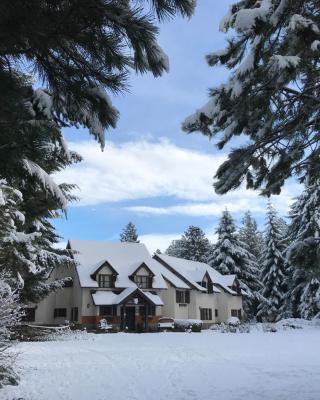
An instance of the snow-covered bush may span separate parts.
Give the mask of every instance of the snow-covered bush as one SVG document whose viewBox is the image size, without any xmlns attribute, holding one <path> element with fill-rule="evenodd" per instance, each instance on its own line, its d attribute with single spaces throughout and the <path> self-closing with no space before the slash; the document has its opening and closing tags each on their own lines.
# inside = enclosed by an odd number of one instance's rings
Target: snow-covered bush
<svg viewBox="0 0 320 400">
<path fill-rule="evenodd" d="M 277 332 L 277 328 L 275 324 L 271 323 L 265 323 L 267 324 L 263 324 L 263 331 L 265 332 L 269 332 L 273 333 Z"/>
<path fill-rule="evenodd" d="M 13 368 L 14 357 L 10 351 L 12 343 L 10 340 L 12 332 L 12 328 L 18 324 L 23 314 L 22 310 L 18 303 L 18 294 L 16 290 L 12 289 L 11 281 L 6 277 L 4 273 L 0 273 L 0 388 L 4 385 L 10 384 L 15 385 L 18 381 L 18 377 Z"/>
<path fill-rule="evenodd" d="M 202 328 L 202 322 L 201 320 L 193 319 L 175 319 L 174 322 L 174 329 L 180 331 L 199 332 L 201 332 Z"/>
<path fill-rule="evenodd" d="M 240 321 L 238 317 L 234 317 L 232 316 L 228 318 L 227 323 L 228 325 L 233 326 L 238 326 L 240 325 Z"/>
</svg>

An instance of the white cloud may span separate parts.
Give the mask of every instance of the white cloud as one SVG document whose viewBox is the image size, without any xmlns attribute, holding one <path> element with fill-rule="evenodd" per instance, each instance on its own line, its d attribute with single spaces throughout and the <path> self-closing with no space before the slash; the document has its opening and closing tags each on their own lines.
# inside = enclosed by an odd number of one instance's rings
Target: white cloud
<svg viewBox="0 0 320 400">
<path fill-rule="evenodd" d="M 161 196 L 174 196 L 180 199 L 198 201 L 210 200 L 214 194 L 212 186 L 212 175 L 223 159 L 222 155 L 217 156 L 204 154 L 198 151 L 182 148 L 175 145 L 167 140 L 163 139 L 156 143 L 148 141 L 128 142 L 121 144 L 110 143 L 102 153 L 97 144 L 89 141 L 76 143 L 71 143 L 69 147 L 80 153 L 84 159 L 82 163 L 68 168 L 57 175 L 57 181 L 75 183 L 80 187 L 79 197 L 81 198 L 79 205 L 93 205 L 102 203 Z"/>
<path fill-rule="evenodd" d="M 163 138 L 157 142 L 143 140 L 118 144 L 110 142 L 103 153 L 96 143 L 87 141 L 83 142 L 71 143 L 70 147 L 81 154 L 85 160 L 81 163 L 68 168 L 57 175 L 58 182 L 76 183 L 81 190 L 76 194 L 80 197 L 79 205 L 83 206 L 137 199 L 171 196 L 186 203 L 164 207 L 134 206 L 126 209 L 136 213 L 154 215 L 183 215 L 200 216 L 219 215 L 226 207 L 232 212 L 241 212 L 248 209 L 256 213 L 264 213 L 266 200 L 253 191 L 246 190 L 244 187 L 223 196 L 216 195 L 212 186 L 214 173 L 225 158 L 224 154 L 212 155 L 191 149 L 179 147 L 167 139 Z M 273 197 L 277 209 L 282 213 L 286 213 L 292 198 L 299 192 L 297 184 L 291 184 L 286 186 L 281 195 Z"/>
<path fill-rule="evenodd" d="M 213 202 L 199 202 L 187 203 L 165 207 L 139 206 L 132 206 L 126 207 L 126 210 L 143 215 L 151 215 L 155 216 L 170 215 L 185 215 L 197 217 L 200 216 L 220 216 L 223 210 L 227 209 L 233 214 L 242 213 L 247 210 L 249 210 L 255 214 L 265 214 L 266 210 L 267 199 L 258 195 L 258 193 L 251 191 L 240 189 L 235 192 L 222 196 L 211 196 L 217 199 Z M 295 187 L 290 187 L 291 190 L 285 189 L 281 195 L 272 197 L 272 201 L 280 214 L 286 214 L 294 196 L 299 192 Z"/>
</svg>

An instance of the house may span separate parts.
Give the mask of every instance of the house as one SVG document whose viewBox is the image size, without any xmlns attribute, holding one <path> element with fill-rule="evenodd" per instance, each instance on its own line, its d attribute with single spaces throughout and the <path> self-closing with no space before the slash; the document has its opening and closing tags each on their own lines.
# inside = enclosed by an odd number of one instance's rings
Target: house
<svg viewBox="0 0 320 400">
<path fill-rule="evenodd" d="M 146 330 L 156 328 L 159 317 L 164 316 L 180 319 L 201 319 L 206 325 L 227 320 L 231 316 L 242 317 L 242 298 L 235 275 L 222 275 L 206 264 L 158 254 L 152 258 L 144 244 L 105 241 L 69 240 L 67 247 L 72 251 L 76 265 L 71 268 L 60 268 L 53 271 L 49 279 L 53 280 L 65 277 L 71 277 L 65 287 L 50 295 L 38 304 L 30 305 L 28 310 L 29 322 L 37 324 L 62 324 L 67 320 L 76 324 L 95 328 L 101 319 L 105 319 L 116 328 L 121 330 L 126 329 L 134 331 Z"/>
</svg>

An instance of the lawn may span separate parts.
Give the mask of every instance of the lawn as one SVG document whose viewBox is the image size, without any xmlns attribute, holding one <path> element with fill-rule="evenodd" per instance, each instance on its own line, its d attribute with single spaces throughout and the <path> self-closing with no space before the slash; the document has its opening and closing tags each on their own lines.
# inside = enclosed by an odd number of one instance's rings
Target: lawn
<svg viewBox="0 0 320 400">
<path fill-rule="evenodd" d="M 310 327 L 305 329 L 283 330 L 273 333 L 253 330 L 249 333 L 220 333 L 206 330 L 201 333 L 107 334 L 96 335 L 88 334 L 73 338 L 48 342 L 20 343 L 14 350 L 19 353 L 18 357 L 21 379 L 20 385 L 16 387 L 7 387 L 0 392 L 0 398 L 10 400 L 23 398 L 25 400 L 103 400 L 107 399 L 118 400 L 187 400 L 191 399 L 250 400 L 317 400 L 320 395 L 320 328 Z"/>
</svg>

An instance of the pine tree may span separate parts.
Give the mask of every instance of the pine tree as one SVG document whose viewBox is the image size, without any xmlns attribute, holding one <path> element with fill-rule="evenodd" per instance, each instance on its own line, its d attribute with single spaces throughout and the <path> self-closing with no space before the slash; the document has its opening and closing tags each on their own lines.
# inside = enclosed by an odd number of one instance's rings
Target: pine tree
<svg viewBox="0 0 320 400">
<path fill-rule="evenodd" d="M 45 220 L 33 220 L 33 222 L 37 221 L 38 225 L 37 227 L 28 226 L 27 218 L 23 211 L 23 198 L 22 193 L 11 187 L 3 181 L 0 181 L 0 271 L 6 271 L 6 276 L 10 277 L 14 283 L 18 281 L 23 283 L 19 291 L 19 298 L 21 302 L 26 302 L 30 301 L 35 302 L 39 301 L 53 290 L 63 287 L 64 279 L 51 282 L 47 282 L 47 278 L 50 273 L 52 268 L 62 265 L 67 266 L 73 263 L 72 259 L 65 251 L 52 248 L 52 245 L 57 241 L 57 237 L 52 226 Z"/>
<path fill-rule="evenodd" d="M 4 272 L 0 272 L 0 389 L 5 385 L 17 385 L 19 378 L 14 370 L 13 365 L 15 358 L 10 352 L 10 348 L 13 342 L 11 340 L 12 329 L 18 324 L 23 314 L 22 310 L 18 303 L 19 291 L 19 287 L 18 283 L 14 284 L 10 278 L 8 278 Z"/>
<path fill-rule="evenodd" d="M 32 98 L 34 108 L 46 118 L 52 120 L 61 127 L 69 125 L 85 127 L 104 147 L 104 130 L 115 126 L 119 113 L 112 104 L 109 93 L 123 93 L 128 87 L 127 81 L 129 72 L 133 70 L 140 73 L 151 72 L 156 78 L 169 69 L 168 58 L 157 42 L 158 22 L 179 14 L 185 17 L 191 17 L 195 7 L 195 0 L 149 0 L 150 7 L 140 2 L 109 0 L 90 0 L 90 8 L 87 2 L 79 0 L 58 0 L 54 2 L 46 0 L 34 0 L 30 2 L 2 0 L 0 4 L 0 34 L 2 41 L 0 48 L 0 72 L 16 71 L 20 74 L 27 69 L 34 71 L 46 87 L 34 91 Z"/>
<path fill-rule="evenodd" d="M 244 216 L 242 220 L 242 226 L 239 230 L 239 237 L 240 241 L 246 245 L 246 249 L 252 253 L 255 257 L 257 262 L 258 262 L 261 256 L 264 244 L 263 236 L 258 229 L 257 224 L 255 220 L 252 216 L 250 211 L 247 211 Z"/>
<path fill-rule="evenodd" d="M 139 243 L 137 231 L 135 225 L 131 222 L 129 222 L 123 230 L 121 234 L 120 235 L 120 241 L 123 242 L 130 242 Z"/>
<path fill-rule="evenodd" d="M 319 180 L 315 180 L 307 185 L 302 193 L 291 207 L 290 216 L 291 221 L 288 231 L 288 239 L 289 245 L 286 252 L 286 259 L 288 266 L 288 276 L 287 280 L 288 290 L 286 297 L 285 312 L 290 316 L 294 317 L 311 318 L 317 315 L 320 311 L 320 253 L 319 248 L 320 226 L 320 197 Z"/>
<path fill-rule="evenodd" d="M 257 264 L 254 255 L 248 251 L 245 244 L 241 242 L 236 232 L 236 227 L 230 214 L 228 211 L 224 211 L 218 227 L 216 231 L 218 235 L 218 239 L 214 246 L 214 249 L 210 257 L 208 262 L 211 266 L 222 274 L 235 274 L 240 284 L 241 289 L 247 294 L 244 297 L 244 308 L 247 315 L 250 318 L 255 315 L 257 304 L 260 299 L 259 291 L 261 288 L 259 281 L 259 273 Z"/>
<path fill-rule="evenodd" d="M 201 262 L 207 262 L 208 256 L 211 249 L 210 243 L 202 229 L 198 227 L 194 226 L 189 226 L 182 236 L 180 240 L 174 240 L 170 245 L 166 251 L 166 254 L 177 257 L 182 258 L 189 260 Z"/>
<path fill-rule="evenodd" d="M 265 300 L 259 304 L 257 316 L 267 321 L 272 322 L 280 319 L 286 290 L 285 282 L 285 268 L 284 257 L 285 243 L 283 239 L 281 226 L 275 210 L 269 201 L 267 216 L 267 226 L 265 238 L 265 247 L 263 255 L 263 260 L 261 274 L 261 280 L 263 284 L 263 288 L 261 294 Z"/>
<path fill-rule="evenodd" d="M 184 121 L 183 128 L 188 132 L 199 131 L 210 138 L 218 136 L 217 143 L 220 150 L 235 137 L 244 135 L 249 139 L 230 151 L 228 158 L 217 171 L 216 176 L 215 189 L 217 193 L 223 194 L 239 186 L 244 179 L 248 188 L 262 188 L 265 194 L 278 194 L 286 179 L 295 175 L 303 180 L 306 175 L 319 176 L 319 126 L 317 117 L 319 108 L 318 64 L 320 47 L 319 32 L 320 16 L 318 12 L 319 5 L 317 0 L 288 1 L 282 0 L 241 0 L 231 5 L 228 13 L 221 21 L 220 30 L 224 32 L 232 31 L 225 49 L 208 55 L 207 60 L 210 66 L 222 65 L 231 71 L 227 82 L 210 90 L 210 99 L 208 103 Z"/>
</svg>

